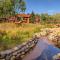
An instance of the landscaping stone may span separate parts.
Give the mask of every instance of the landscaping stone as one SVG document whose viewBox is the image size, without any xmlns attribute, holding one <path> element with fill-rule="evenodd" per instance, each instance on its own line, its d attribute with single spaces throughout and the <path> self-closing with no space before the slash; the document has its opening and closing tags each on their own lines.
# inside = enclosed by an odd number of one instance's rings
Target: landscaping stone
<svg viewBox="0 0 60 60">
<path fill-rule="evenodd" d="M 27 42 L 28 43 L 23 43 L 23 44 L 15 47 L 9 50 L 4 51 L 0 53 L 0 60 L 4 60 L 2 59 L 9 60 L 16 60 L 14 59 L 18 60 L 20 56 L 21 59 L 30 49 L 31 49 L 35 46 L 38 41 L 37 37 L 33 38 L 31 38 L 33 39 Z"/>
</svg>

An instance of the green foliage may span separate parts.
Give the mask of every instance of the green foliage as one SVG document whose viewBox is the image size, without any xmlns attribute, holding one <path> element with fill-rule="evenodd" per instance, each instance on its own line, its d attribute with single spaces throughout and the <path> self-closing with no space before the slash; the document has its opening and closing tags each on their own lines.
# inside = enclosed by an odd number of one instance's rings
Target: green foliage
<svg viewBox="0 0 60 60">
<path fill-rule="evenodd" d="M 49 20 L 49 15 L 47 14 L 41 14 L 41 20 L 45 22 L 48 20 Z"/>
<path fill-rule="evenodd" d="M 26 4 L 23 0 L 20 4 L 20 8 L 22 13 L 24 13 L 26 9 Z"/>
<path fill-rule="evenodd" d="M 46 18 L 44 14 L 41 14 L 41 18 L 44 22 L 46 19 Z"/>
<path fill-rule="evenodd" d="M 54 23 L 60 23 L 60 13 L 55 13 L 57 14 L 52 15 L 52 17 L 54 21 Z"/>
<path fill-rule="evenodd" d="M 32 11 L 30 19 L 30 22 L 34 23 L 35 19 L 35 13 Z"/>
<path fill-rule="evenodd" d="M 50 15 L 46 13 L 44 14 L 42 14 L 40 15 L 41 23 L 50 23 L 55 24 L 56 23 L 60 23 L 60 13 L 55 13 L 57 14 Z"/>
<path fill-rule="evenodd" d="M 11 0 L 1 0 L 0 3 L 0 17 L 5 17 L 11 14 L 12 14 L 12 5 Z"/>
<path fill-rule="evenodd" d="M 12 15 L 15 15 L 16 14 L 16 10 L 19 9 L 23 12 L 25 12 L 26 8 L 25 3 L 25 1 L 21 0 L 0 0 L 0 17 L 8 17 Z"/>
</svg>

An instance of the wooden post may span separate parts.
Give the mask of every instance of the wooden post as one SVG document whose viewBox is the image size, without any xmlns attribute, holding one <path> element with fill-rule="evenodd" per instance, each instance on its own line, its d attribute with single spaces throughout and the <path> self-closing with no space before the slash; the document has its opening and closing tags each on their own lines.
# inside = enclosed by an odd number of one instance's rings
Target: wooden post
<svg viewBox="0 0 60 60">
<path fill-rule="evenodd" d="M 29 18 L 27 18 L 27 23 L 29 23 Z"/>
</svg>

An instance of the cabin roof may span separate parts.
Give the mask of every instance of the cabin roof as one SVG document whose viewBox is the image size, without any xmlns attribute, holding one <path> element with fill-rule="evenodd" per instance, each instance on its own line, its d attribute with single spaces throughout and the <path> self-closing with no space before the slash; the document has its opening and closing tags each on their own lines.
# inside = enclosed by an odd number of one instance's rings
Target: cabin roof
<svg viewBox="0 0 60 60">
<path fill-rule="evenodd" d="M 31 14 L 18 14 L 15 16 L 20 17 L 28 17 L 29 19 L 30 15 Z"/>
</svg>

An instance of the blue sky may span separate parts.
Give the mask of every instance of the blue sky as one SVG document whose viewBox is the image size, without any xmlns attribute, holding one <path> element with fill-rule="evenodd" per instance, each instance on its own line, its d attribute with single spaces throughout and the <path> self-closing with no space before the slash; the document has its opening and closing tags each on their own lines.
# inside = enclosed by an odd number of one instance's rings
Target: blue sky
<svg viewBox="0 0 60 60">
<path fill-rule="evenodd" d="M 60 0 L 25 0 L 26 2 L 26 6 L 27 8 L 25 13 L 31 13 L 33 11 L 36 13 L 40 13 L 38 14 L 43 13 L 50 13 L 48 14 L 60 13 Z"/>
</svg>

